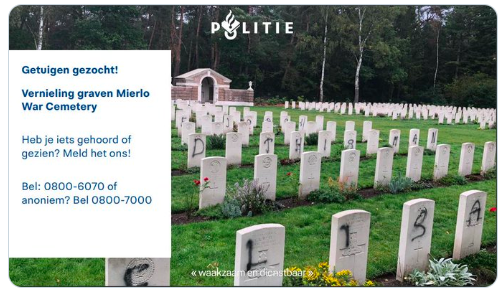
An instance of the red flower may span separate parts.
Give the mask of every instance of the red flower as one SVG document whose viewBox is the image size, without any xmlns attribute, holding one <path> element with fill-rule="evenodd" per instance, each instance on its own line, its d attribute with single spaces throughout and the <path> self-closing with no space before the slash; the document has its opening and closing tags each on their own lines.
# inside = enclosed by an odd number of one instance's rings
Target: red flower
<svg viewBox="0 0 503 301">
<path fill-rule="evenodd" d="M 201 185 L 200 184 L 200 181 L 198 180 L 193 180 L 194 184 L 197 186 Z"/>
<path fill-rule="evenodd" d="M 206 182 L 210 179 L 207 177 L 205 177 L 204 180 Z"/>
<path fill-rule="evenodd" d="M 496 207 L 493 207 L 488 210 L 491 212 L 496 212 Z"/>
<path fill-rule="evenodd" d="M 292 174 L 293 173 L 289 172 L 288 171 L 287 176 L 291 176 Z"/>
</svg>

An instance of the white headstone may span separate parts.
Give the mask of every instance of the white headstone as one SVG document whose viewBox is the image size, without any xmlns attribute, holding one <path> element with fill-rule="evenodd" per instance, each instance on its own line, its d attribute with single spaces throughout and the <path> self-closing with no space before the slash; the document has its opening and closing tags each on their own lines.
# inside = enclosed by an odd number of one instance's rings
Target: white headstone
<svg viewBox="0 0 503 301">
<path fill-rule="evenodd" d="M 249 134 L 250 136 L 249 129 L 250 125 L 249 124 L 247 121 L 243 121 L 243 122 L 238 123 L 238 134 L 239 132 L 242 136 L 241 137 L 242 145 L 244 146 L 248 146 L 249 144 Z"/>
<path fill-rule="evenodd" d="M 378 149 L 377 155 L 375 175 L 374 180 L 374 188 L 377 188 L 379 186 L 388 186 L 391 180 L 392 176 L 392 172 L 394 151 L 392 147 L 384 147 Z"/>
<path fill-rule="evenodd" d="M 411 146 L 415 146 L 419 145 L 420 134 L 420 130 L 418 129 L 412 129 L 410 130 L 409 139 L 409 147 Z"/>
<path fill-rule="evenodd" d="M 408 152 L 407 162 L 406 177 L 410 178 L 412 181 L 416 182 L 420 180 L 421 179 L 422 165 L 423 158 L 424 148 L 420 146 L 410 146 Z"/>
<path fill-rule="evenodd" d="M 397 153 L 399 152 L 400 140 L 400 135 L 401 131 L 397 129 L 394 129 L 390 130 L 389 140 L 389 144 L 393 147 L 395 153 Z"/>
<path fill-rule="evenodd" d="M 281 286 L 283 281 L 284 256 L 285 234 L 285 229 L 282 225 L 276 224 L 259 224 L 236 231 L 235 271 L 234 276 L 234 286 Z"/>
<path fill-rule="evenodd" d="M 270 132 L 263 132 L 260 134 L 259 145 L 259 154 L 274 154 L 274 149 L 275 137 L 274 133 Z"/>
<path fill-rule="evenodd" d="M 311 151 L 313 152 L 306 152 L 302 153 L 301 158 L 300 168 L 299 185 L 299 198 L 303 199 L 311 192 L 315 190 L 319 189 L 320 182 L 321 164 L 321 154 L 317 152 Z"/>
<path fill-rule="evenodd" d="M 377 153 L 377 151 L 379 147 L 379 134 L 380 134 L 379 130 L 370 130 L 368 133 L 368 137 L 366 153 L 367 156 L 373 154 Z"/>
<path fill-rule="evenodd" d="M 317 131 L 320 131 L 324 129 L 324 116 L 320 115 L 317 115 L 316 118 Z"/>
<path fill-rule="evenodd" d="M 206 115 L 201 117 L 201 133 L 207 135 L 211 135 L 211 131 L 212 117 L 211 115 Z"/>
<path fill-rule="evenodd" d="M 475 149 L 475 145 L 472 143 L 466 142 L 468 143 L 463 143 L 461 147 L 461 152 L 459 164 L 458 173 L 460 176 L 464 176 L 469 175 L 472 173 L 473 161 Z"/>
<path fill-rule="evenodd" d="M 291 133 L 290 141 L 289 154 L 289 159 L 300 159 L 301 154 L 303 153 L 304 147 L 304 139 L 301 131 L 294 131 L 292 132 Z"/>
<path fill-rule="evenodd" d="M 434 128 L 430 128 L 428 131 L 427 149 L 433 151 L 435 151 L 437 146 L 438 136 L 438 129 Z"/>
<path fill-rule="evenodd" d="M 353 273 L 353 277 L 361 286 L 366 280 L 366 274 L 370 226 L 370 213 L 363 210 L 346 210 L 333 215 L 332 217 L 329 260 L 329 270 L 332 272 L 338 272 L 342 270 L 348 270 Z"/>
<path fill-rule="evenodd" d="M 366 142 L 368 138 L 368 133 L 371 129 L 372 131 L 372 121 L 364 121 L 363 124 L 362 138 L 362 142 Z"/>
<path fill-rule="evenodd" d="M 307 124 L 307 120 L 308 120 L 306 115 L 300 115 L 299 118 L 299 126 L 298 130 L 301 131 L 306 130 Z"/>
<path fill-rule="evenodd" d="M 355 122 L 353 121 L 346 121 L 345 126 L 345 131 L 354 131 L 355 129 Z"/>
<path fill-rule="evenodd" d="M 482 162 L 481 170 L 481 174 L 484 174 L 491 169 L 495 167 L 496 146 L 495 142 L 490 141 L 485 143 L 484 146 Z"/>
<path fill-rule="evenodd" d="M 317 127 L 317 123 L 314 121 L 309 121 L 307 122 L 306 131 L 306 135 L 314 134 L 318 132 Z"/>
<path fill-rule="evenodd" d="M 448 175 L 448 171 L 450 155 L 450 149 L 451 149 L 450 145 L 446 144 L 441 144 L 437 146 L 436 151 L 435 158 L 434 171 L 433 178 L 434 180 L 438 180 Z"/>
<path fill-rule="evenodd" d="M 242 135 L 244 134 L 234 132 L 230 132 L 226 134 L 226 149 L 225 156 L 228 165 L 239 165 L 241 164 L 242 156 Z"/>
<path fill-rule="evenodd" d="M 289 145 L 290 144 L 291 132 L 295 131 L 296 124 L 294 123 L 296 122 L 289 121 L 284 123 L 284 143 L 285 145 Z"/>
<path fill-rule="evenodd" d="M 274 201 L 276 198 L 276 190 L 277 168 L 277 155 L 271 154 L 263 154 L 255 156 L 254 162 L 254 178 L 258 185 L 260 185 L 264 190 L 264 194 L 266 199 Z"/>
<path fill-rule="evenodd" d="M 342 151 L 341 156 L 341 162 L 340 171 L 339 182 L 344 184 L 347 187 L 357 187 L 358 181 L 359 167 L 360 155 L 360 151 L 355 149 L 350 149 Z"/>
<path fill-rule="evenodd" d="M 327 124 L 327 131 L 330 131 L 331 133 L 331 141 L 334 142 L 336 141 L 336 122 L 334 121 L 328 121 Z"/>
<path fill-rule="evenodd" d="M 435 201 L 427 199 L 416 199 L 404 203 L 403 207 L 402 216 L 400 239 L 396 277 L 397 280 L 401 281 L 416 269 L 420 271 L 426 271 L 429 265 L 429 258 L 431 243 Z"/>
<path fill-rule="evenodd" d="M 120 286 L 139 287 L 152 286 L 150 287 L 163 286 L 170 286 L 170 258 L 106 258 L 105 267 L 105 286 L 119 287 Z"/>
<path fill-rule="evenodd" d="M 266 121 L 262 123 L 262 128 L 261 133 L 268 132 L 273 132 L 273 123 L 269 121 Z"/>
<path fill-rule="evenodd" d="M 212 122 L 211 127 L 211 134 L 214 135 L 223 135 L 224 133 L 224 126 L 222 122 Z"/>
<path fill-rule="evenodd" d="M 480 250 L 482 235 L 486 202 L 487 198 L 487 193 L 479 190 L 471 190 L 465 192 L 460 195 L 458 210 L 456 229 L 453 253 L 453 259 L 458 260 L 472 254 L 478 253 Z"/>
<path fill-rule="evenodd" d="M 223 124 L 224 118 L 224 112 L 222 111 L 218 111 L 216 112 L 215 113 L 215 117 L 214 122 L 222 122 Z"/>
<path fill-rule="evenodd" d="M 195 133 L 195 123 L 191 122 L 185 122 L 183 123 L 182 124 L 182 135 L 181 139 L 182 145 L 188 143 L 188 136 L 191 134 Z"/>
<path fill-rule="evenodd" d="M 189 134 L 188 141 L 188 155 L 187 168 L 200 167 L 201 160 L 206 157 L 206 135 L 197 133 Z"/>
<path fill-rule="evenodd" d="M 201 160 L 200 180 L 201 184 L 205 183 L 204 179 L 208 177 L 208 187 L 204 189 L 202 187 L 199 196 L 199 209 L 218 204 L 223 203 L 225 195 L 226 189 L 227 163 L 225 157 L 208 157 Z"/>
<path fill-rule="evenodd" d="M 224 123 L 223 121 L 224 127 L 224 134 L 229 132 L 233 131 L 233 124 L 234 126 L 233 120 L 233 116 L 229 115 L 224 115 Z"/>
<path fill-rule="evenodd" d="M 321 155 L 323 157 L 330 157 L 331 149 L 331 133 L 332 132 L 323 130 L 318 132 L 318 151 Z"/>
<path fill-rule="evenodd" d="M 347 149 L 356 149 L 356 142 L 357 132 L 353 130 L 346 130 L 344 133 L 344 148 Z"/>
</svg>

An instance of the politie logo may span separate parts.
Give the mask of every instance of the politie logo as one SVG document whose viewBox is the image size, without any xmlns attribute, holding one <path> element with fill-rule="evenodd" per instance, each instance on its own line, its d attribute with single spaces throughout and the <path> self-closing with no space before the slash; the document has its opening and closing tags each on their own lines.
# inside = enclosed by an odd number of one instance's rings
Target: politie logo
<svg viewBox="0 0 503 301">
<path fill-rule="evenodd" d="M 217 22 L 211 22 L 211 34 L 213 34 L 222 28 L 226 31 L 224 33 L 227 40 L 232 40 L 236 38 L 238 30 L 241 26 L 241 32 L 244 34 L 248 34 L 252 33 L 257 34 L 261 29 L 265 34 L 269 34 L 270 29 L 273 24 L 272 22 L 262 22 L 260 27 L 258 22 L 253 22 L 253 29 L 249 28 L 247 22 L 240 22 L 236 19 L 231 10 L 230 10 L 225 19 L 221 24 Z M 293 34 L 293 22 L 284 22 L 284 34 Z M 281 22 L 274 22 L 275 29 L 275 33 L 278 34 L 280 33 Z"/>
</svg>

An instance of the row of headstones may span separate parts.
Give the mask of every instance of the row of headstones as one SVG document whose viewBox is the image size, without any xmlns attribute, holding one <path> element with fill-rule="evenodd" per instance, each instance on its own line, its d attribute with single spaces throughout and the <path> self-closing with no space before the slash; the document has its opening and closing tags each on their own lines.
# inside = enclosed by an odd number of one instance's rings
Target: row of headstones
<svg viewBox="0 0 503 301">
<path fill-rule="evenodd" d="M 337 123 L 334 121 L 327 121 L 327 130 L 324 132 L 324 116 L 316 116 L 316 121 L 308 121 L 308 117 L 304 115 L 299 116 L 299 131 L 295 131 L 296 127 L 296 123 L 291 121 L 289 116 L 282 110 L 280 120 L 283 121 L 281 128 L 284 133 L 284 145 L 290 145 L 289 159 L 299 159 L 300 155 L 303 151 L 304 136 L 318 133 L 318 151 L 325 157 L 329 157 L 331 150 L 331 143 L 336 141 L 336 131 Z M 189 138 L 189 136 L 195 134 L 195 127 L 193 122 L 184 122 L 182 129 L 182 144 L 188 143 L 188 167 L 197 167 L 200 163 L 200 159 L 205 157 L 206 143 L 205 144 L 206 137 L 204 131 Z M 241 146 L 249 146 L 249 138 L 248 125 L 246 122 L 238 123 L 238 129 L 237 134 L 230 129 L 226 134 L 226 157 L 229 165 L 239 165 L 241 162 Z M 275 135 L 272 131 L 273 126 L 272 121 L 265 120 L 268 126 L 263 126 L 259 142 L 259 154 L 274 154 Z M 367 155 L 376 154 L 379 144 L 379 130 L 372 130 L 372 121 L 364 121 L 363 125 L 362 142 L 367 141 Z M 344 147 L 348 149 L 356 149 L 356 134 L 354 121 L 346 121 L 345 125 L 344 140 Z M 433 151 L 436 150 L 438 135 L 438 129 L 429 129 L 428 133 L 427 148 Z M 391 129 L 389 139 L 389 144 L 393 146 L 395 152 L 398 152 L 400 140 L 400 130 Z M 419 145 L 419 129 L 411 129 L 409 137 L 409 146 Z M 266 112 L 265 118 L 272 119 L 272 112 Z M 193 144 L 188 142 L 189 139 Z"/>
<path fill-rule="evenodd" d="M 416 119 L 431 119 L 438 118 L 439 124 L 443 124 L 445 119 L 447 124 L 452 124 L 453 118 L 455 123 L 459 123 L 463 117 L 463 123 L 468 123 L 468 120 L 479 122 L 481 128 L 484 129 L 487 122 L 489 127 L 493 127 L 496 121 L 496 109 L 491 109 L 461 108 L 461 107 L 408 104 L 382 103 L 361 103 L 351 104 L 341 103 L 299 102 L 298 106 L 300 110 L 317 110 L 320 112 L 331 112 L 352 115 L 354 113 L 359 115 L 363 109 L 365 116 L 368 117 L 372 114 L 373 117 L 383 114 L 395 120 L 399 118 L 404 119 L 406 118 L 413 119 L 415 114 Z M 285 110 L 291 106 L 287 100 L 285 103 Z M 295 102 L 292 102 L 292 108 L 295 109 Z"/>
<path fill-rule="evenodd" d="M 285 243 L 285 227 L 279 224 L 259 224 L 236 231 L 234 286 L 281 286 L 283 282 Z M 332 215 L 329 261 L 329 272 L 338 272 L 342 270 L 350 270 L 354 279 L 362 285 L 366 280 L 371 214 L 363 210 L 347 210 Z M 402 282 L 413 270 L 426 271 L 428 267 L 433 229 L 435 201 L 423 198 L 406 201 L 403 206 L 396 275 L 396 279 Z M 106 286 L 169 286 L 170 270 L 170 258 L 107 258 L 105 268 Z M 453 258 L 457 260 L 480 251 L 487 195 L 484 191 L 472 190 L 460 194 L 453 252 Z"/>
<path fill-rule="evenodd" d="M 199 208 L 202 208 L 223 203 L 226 191 L 227 161 L 225 157 L 209 157 L 201 160 L 200 179 L 201 183 L 208 177 L 208 188 L 200 191 L 199 202 Z M 318 152 L 313 151 L 309 152 L 302 152 L 300 160 L 299 188 L 298 195 L 302 200 L 311 192 L 320 188 L 321 168 L 321 161 L 322 155 Z M 254 178 L 258 185 L 264 188 L 266 198 L 272 200 L 276 199 L 278 156 L 273 154 L 264 154 L 255 156 L 254 165 Z M 360 150 L 350 149 L 342 151 L 339 178 L 339 182 L 348 187 L 357 187 L 358 181 L 360 158 Z M 392 173 L 394 152 L 391 147 L 378 148 L 374 180 L 374 187 L 388 186 L 392 178 Z M 415 182 L 421 180 L 424 147 L 410 145 L 407 160 L 405 176 Z M 437 180 L 447 176 L 450 156 L 450 146 L 446 144 L 439 144 L 437 148 L 434 165 L 433 178 Z M 458 171 L 459 176 L 465 176 L 471 174 L 472 170 L 475 147 L 473 143 L 463 143 Z M 495 166 L 496 142 L 485 142 L 481 170 L 482 175 Z"/>
</svg>

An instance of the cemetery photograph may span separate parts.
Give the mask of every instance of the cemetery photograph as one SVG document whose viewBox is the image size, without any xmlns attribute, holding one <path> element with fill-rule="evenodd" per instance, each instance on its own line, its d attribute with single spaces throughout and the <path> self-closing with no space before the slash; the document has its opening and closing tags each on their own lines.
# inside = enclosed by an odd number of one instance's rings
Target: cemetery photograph
<svg viewBox="0 0 503 301">
<path fill-rule="evenodd" d="M 41 49 L 171 49 L 172 58 L 170 103 L 171 138 L 171 169 L 164 176 L 171 175 L 171 218 L 172 258 L 11 258 L 9 275 L 14 284 L 21 286 L 278 286 L 287 287 L 346 286 L 387 287 L 490 286 L 497 278 L 497 170 L 496 12 L 490 6 L 331 6 L 51 6 L 42 11 L 39 6 L 20 6 L 10 14 L 10 49 L 31 49 L 36 46 L 27 27 L 35 28 L 41 18 L 46 18 Z"/>
</svg>

